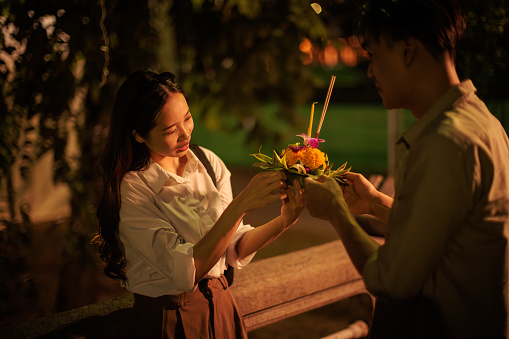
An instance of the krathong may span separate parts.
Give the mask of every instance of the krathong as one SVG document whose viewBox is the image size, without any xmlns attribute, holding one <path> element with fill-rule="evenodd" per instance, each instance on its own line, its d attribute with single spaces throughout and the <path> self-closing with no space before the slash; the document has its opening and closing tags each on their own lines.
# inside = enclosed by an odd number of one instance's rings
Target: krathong
<svg viewBox="0 0 509 339">
<path fill-rule="evenodd" d="M 293 180 L 298 179 L 301 185 L 304 186 L 304 179 L 308 177 L 316 179 L 323 175 L 333 178 L 341 185 L 348 185 L 344 179 L 344 175 L 350 171 L 350 168 L 346 168 L 346 162 L 337 169 L 333 169 L 334 164 L 329 162 L 327 155 L 319 149 L 319 144 L 326 141 L 318 138 L 319 134 L 327 108 L 336 76 L 332 76 L 327 95 L 315 137 L 311 136 L 313 120 L 314 107 L 317 102 L 313 103 L 311 109 L 311 115 L 307 134 L 301 133 L 296 135 L 303 138 L 303 146 L 299 143 L 291 144 L 280 152 L 274 150 L 271 157 L 261 153 L 261 146 L 258 153 L 251 155 L 261 162 L 252 165 L 265 170 L 283 170 L 286 172 L 288 185 L 293 185 Z"/>
</svg>

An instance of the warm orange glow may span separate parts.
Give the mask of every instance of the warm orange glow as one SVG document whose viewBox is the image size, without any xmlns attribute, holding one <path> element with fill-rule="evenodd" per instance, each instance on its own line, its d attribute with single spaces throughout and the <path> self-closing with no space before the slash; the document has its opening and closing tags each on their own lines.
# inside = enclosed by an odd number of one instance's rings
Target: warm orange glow
<svg viewBox="0 0 509 339">
<path fill-rule="evenodd" d="M 317 59 L 320 64 L 323 64 L 324 62 L 324 53 L 323 51 L 319 51 L 317 55 Z"/>
<path fill-rule="evenodd" d="M 306 54 L 301 58 L 303 64 L 306 65 L 308 65 L 312 63 L 313 61 L 313 56 L 311 52 L 310 52 Z"/>
<path fill-rule="evenodd" d="M 341 49 L 341 54 L 340 52 L 341 57 L 341 61 L 346 65 L 350 67 L 353 67 L 357 65 L 357 54 L 352 47 L 348 46 L 346 46 Z"/>
<path fill-rule="evenodd" d="M 304 38 L 299 45 L 299 49 L 302 54 L 301 58 L 303 65 L 320 64 L 329 67 L 335 67 L 339 65 L 344 65 L 348 67 L 355 67 L 361 61 L 367 58 L 367 53 L 362 47 L 358 38 L 355 35 L 343 38 L 339 38 L 335 41 L 329 40 L 327 46 L 324 50 L 314 45 L 308 38 Z"/>
<path fill-rule="evenodd" d="M 325 48 L 324 53 L 324 62 L 327 66 L 332 67 L 336 66 L 338 63 L 338 52 L 334 46 L 329 45 Z"/>
<path fill-rule="evenodd" d="M 299 49 L 302 53 L 306 54 L 305 55 L 301 57 L 303 65 L 308 65 L 312 63 L 313 61 L 313 54 L 312 52 L 313 48 L 312 44 L 310 40 L 306 38 L 305 37 L 299 45 Z"/>
<path fill-rule="evenodd" d="M 310 40 L 306 38 L 305 37 L 301 43 L 300 42 L 299 48 L 301 52 L 306 53 L 310 52 L 312 48 L 312 45 Z"/>
</svg>

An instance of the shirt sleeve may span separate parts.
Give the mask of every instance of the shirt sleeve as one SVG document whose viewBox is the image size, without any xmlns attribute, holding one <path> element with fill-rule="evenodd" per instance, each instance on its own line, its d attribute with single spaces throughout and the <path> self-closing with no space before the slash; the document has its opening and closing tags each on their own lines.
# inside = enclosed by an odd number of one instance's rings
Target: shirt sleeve
<svg viewBox="0 0 509 339">
<path fill-rule="evenodd" d="M 169 280 L 175 289 L 184 292 L 193 290 L 195 286 L 195 270 L 193 252 L 194 243 L 185 243 L 183 239 L 166 219 L 155 203 L 149 199 L 150 195 L 148 187 L 131 183 L 123 183 L 121 192 L 122 196 L 121 202 L 119 231 L 121 239 L 124 243 L 125 251 L 133 251 L 156 273 Z"/>
<path fill-rule="evenodd" d="M 253 227 L 247 224 L 246 225 L 241 222 L 237 231 L 229 245 L 227 249 L 226 255 L 226 259 L 228 264 L 236 269 L 241 269 L 251 262 L 257 252 L 255 252 L 239 261 L 238 258 L 237 245 L 239 241 L 249 230 L 253 229 Z"/>
<path fill-rule="evenodd" d="M 467 159 L 463 150 L 451 140 L 443 136 L 431 135 L 413 145 L 408 156 L 403 180 L 400 189 L 396 196 L 389 223 L 389 228 L 385 243 L 378 251 L 369 258 L 364 267 L 363 276 L 368 291 L 377 296 L 385 296 L 398 300 L 410 298 L 416 295 L 426 280 L 443 260 L 445 249 L 452 234 L 457 231 L 464 220 L 472 200 L 472 170 L 474 161 Z"/>
</svg>

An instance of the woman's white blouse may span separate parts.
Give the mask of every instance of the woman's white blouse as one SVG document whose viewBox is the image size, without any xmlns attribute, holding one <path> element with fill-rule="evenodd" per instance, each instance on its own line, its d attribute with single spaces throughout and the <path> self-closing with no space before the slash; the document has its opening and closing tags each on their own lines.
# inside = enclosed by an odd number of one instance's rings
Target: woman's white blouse
<svg viewBox="0 0 509 339">
<path fill-rule="evenodd" d="M 127 282 L 124 286 L 131 292 L 153 297 L 164 295 L 175 295 L 193 290 L 195 286 L 195 270 L 193 252 L 193 247 L 214 225 L 232 199 L 232 194 L 230 178 L 231 174 L 219 157 L 209 150 L 202 148 L 214 169 L 217 182 L 216 189 L 205 168 L 190 150 L 187 155 L 188 160 L 182 177 L 168 172 L 153 161 L 146 170 L 126 173 L 121 185 L 121 201 L 119 231 L 119 237 L 127 261 L 126 270 Z M 254 254 L 240 261 L 237 260 L 236 244 L 243 235 L 253 227 L 241 223 L 225 254 L 208 273 L 206 277 L 218 278 L 226 268 L 226 263 L 236 268 L 241 268 L 250 262 Z"/>
</svg>

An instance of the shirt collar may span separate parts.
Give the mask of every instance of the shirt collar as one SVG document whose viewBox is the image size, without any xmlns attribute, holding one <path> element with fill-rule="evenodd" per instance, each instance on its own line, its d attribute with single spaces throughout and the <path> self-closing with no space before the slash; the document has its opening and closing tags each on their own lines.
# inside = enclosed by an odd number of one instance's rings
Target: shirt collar
<svg viewBox="0 0 509 339">
<path fill-rule="evenodd" d="M 403 142 L 409 146 L 419 139 L 420 136 L 430 123 L 433 121 L 445 111 L 449 109 L 460 99 L 465 95 L 471 93 L 475 93 L 476 89 L 471 80 L 466 80 L 457 85 L 453 86 L 418 120 L 404 133 L 402 135 L 398 142 L 398 143 Z"/>
<path fill-rule="evenodd" d="M 206 172 L 205 168 L 199 161 L 192 151 L 191 151 L 186 154 L 187 159 L 187 163 L 182 177 L 173 173 L 167 171 L 151 159 L 147 168 L 138 173 L 157 195 L 165 185 L 170 185 L 188 182 L 187 177 L 193 171 Z"/>
</svg>

